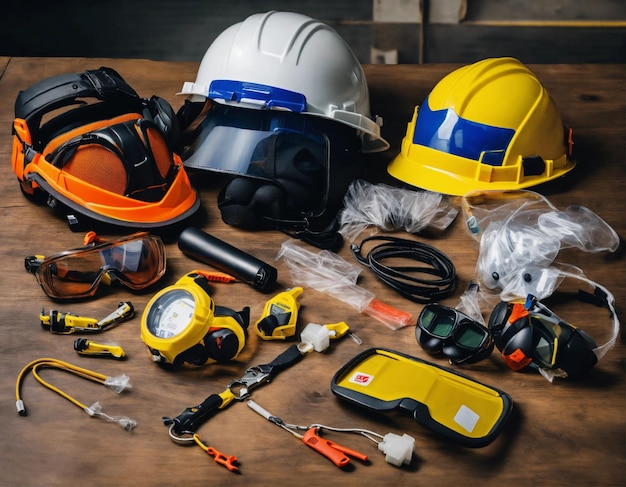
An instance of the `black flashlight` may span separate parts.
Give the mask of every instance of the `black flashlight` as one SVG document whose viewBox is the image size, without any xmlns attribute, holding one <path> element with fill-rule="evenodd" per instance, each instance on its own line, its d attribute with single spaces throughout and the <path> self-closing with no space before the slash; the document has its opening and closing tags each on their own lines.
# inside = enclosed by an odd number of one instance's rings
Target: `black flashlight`
<svg viewBox="0 0 626 487">
<path fill-rule="evenodd" d="M 229 274 L 263 292 L 271 290 L 277 280 L 277 270 L 272 266 L 245 252 L 195 227 L 189 227 L 181 232 L 178 241 L 179 249 L 188 256 L 203 263 L 211 265 L 220 270 Z"/>
</svg>

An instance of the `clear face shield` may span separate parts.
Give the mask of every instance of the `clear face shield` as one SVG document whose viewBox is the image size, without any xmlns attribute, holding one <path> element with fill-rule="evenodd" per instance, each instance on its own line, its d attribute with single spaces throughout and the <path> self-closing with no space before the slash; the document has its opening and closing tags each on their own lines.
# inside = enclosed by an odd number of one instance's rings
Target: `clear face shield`
<svg viewBox="0 0 626 487">
<path fill-rule="evenodd" d="M 228 223 L 245 228 L 277 227 L 281 229 L 326 229 L 337 213 L 348 185 L 361 173 L 360 140 L 356 131 L 337 122 L 312 115 L 305 115 L 283 110 L 259 110 L 224 105 L 209 100 L 205 102 L 187 102 L 178 115 L 183 132 L 181 154 L 185 167 L 193 171 L 229 174 L 235 177 L 222 191 L 219 203 L 223 219 Z"/>
</svg>

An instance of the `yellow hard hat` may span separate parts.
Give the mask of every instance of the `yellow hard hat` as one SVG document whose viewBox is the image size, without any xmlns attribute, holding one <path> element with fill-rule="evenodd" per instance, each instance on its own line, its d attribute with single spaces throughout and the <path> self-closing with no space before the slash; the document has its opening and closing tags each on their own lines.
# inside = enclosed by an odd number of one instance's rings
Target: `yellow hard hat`
<svg viewBox="0 0 626 487">
<path fill-rule="evenodd" d="M 390 175 L 406 183 L 432 191 L 454 195 L 463 195 L 470 191 L 487 189 L 505 190 L 526 188 L 560 177 L 576 166 L 572 156 L 572 131 L 564 125 L 555 103 L 535 75 L 516 58 L 490 58 L 460 68 L 448 74 L 435 86 L 421 106 L 416 106 L 401 147 L 401 152 L 389 165 L 387 169 Z"/>
</svg>

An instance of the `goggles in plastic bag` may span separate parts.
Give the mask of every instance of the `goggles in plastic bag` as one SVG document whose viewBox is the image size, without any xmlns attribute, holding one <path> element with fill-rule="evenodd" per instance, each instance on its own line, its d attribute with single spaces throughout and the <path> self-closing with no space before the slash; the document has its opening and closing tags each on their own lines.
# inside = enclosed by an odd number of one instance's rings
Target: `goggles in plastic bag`
<svg viewBox="0 0 626 487">
<path fill-rule="evenodd" d="M 528 293 L 540 297 L 541 270 L 552 265 L 561 250 L 572 247 L 591 253 L 606 251 L 615 252 L 619 247 L 620 239 L 616 232 L 594 212 L 580 205 L 572 205 L 560 211 L 544 196 L 528 190 L 510 191 L 477 191 L 465 194 L 462 200 L 463 216 L 472 239 L 478 243 L 479 253 L 475 270 L 482 285 L 490 289 L 501 289 L 508 295 L 519 290 L 504 285 L 518 275 L 527 274 L 525 291 L 518 295 L 523 300 Z"/>
<path fill-rule="evenodd" d="M 477 362 L 489 356 L 494 348 L 494 344 L 489 330 L 463 313 L 453 308 L 434 303 L 425 305 L 418 317 L 415 332 L 418 343 L 428 352 L 434 354 L 442 354 L 449 358 L 450 362 L 455 365 Z"/>
<path fill-rule="evenodd" d="M 37 255 L 25 257 L 25 266 L 28 271 L 34 274 L 45 293 L 50 297 L 56 299 L 76 299 L 90 297 L 95 295 L 101 283 L 111 284 L 114 280 L 133 290 L 140 290 L 156 282 L 164 275 L 166 268 L 166 257 L 164 245 L 160 238 L 144 232 L 139 232 L 112 242 L 106 242 L 58 253 L 46 258 Z"/>
</svg>

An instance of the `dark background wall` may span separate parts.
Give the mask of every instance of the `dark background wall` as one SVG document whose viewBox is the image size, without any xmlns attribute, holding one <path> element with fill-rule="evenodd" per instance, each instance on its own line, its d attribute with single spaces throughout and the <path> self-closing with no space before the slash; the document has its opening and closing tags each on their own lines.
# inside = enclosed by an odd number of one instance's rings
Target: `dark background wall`
<svg viewBox="0 0 626 487">
<path fill-rule="evenodd" d="M 377 0 L 305 0 L 296 2 L 285 0 L 258 1 L 254 0 L 109 0 L 96 2 L 87 0 L 24 0 L 5 3 L 0 21 L 0 55 L 11 56 L 125 57 L 165 60 L 199 61 L 209 45 L 223 29 L 253 13 L 271 10 L 286 10 L 304 13 L 332 25 L 349 43 L 363 64 L 373 62 L 372 48 L 392 53 L 399 63 L 440 62 L 468 63 L 487 57 L 510 55 L 528 63 L 623 63 L 626 59 L 626 2 L 622 0 L 444 0 Z M 379 21 L 386 8 L 409 9 L 417 2 L 421 5 L 426 23 L 413 18 L 396 21 Z M 443 23 L 429 14 L 442 8 L 454 17 L 459 9 L 455 2 L 462 6 L 457 23 Z"/>
</svg>

